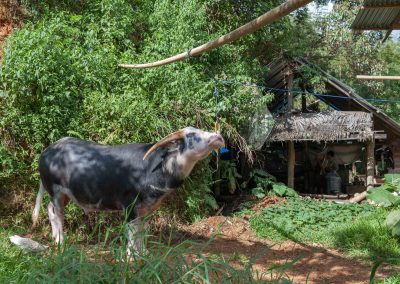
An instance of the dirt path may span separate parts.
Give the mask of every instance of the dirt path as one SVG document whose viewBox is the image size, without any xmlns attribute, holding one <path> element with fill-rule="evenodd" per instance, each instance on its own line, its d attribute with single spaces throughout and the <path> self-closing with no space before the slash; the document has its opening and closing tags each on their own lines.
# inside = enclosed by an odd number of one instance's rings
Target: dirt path
<svg viewBox="0 0 400 284">
<path fill-rule="evenodd" d="M 302 257 L 291 268 L 286 271 L 285 277 L 291 279 L 296 283 L 318 283 L 368 283 L 371 270 L 373 264 L 345 257 L 336 250 L 326 249 L 319 246 L 312 246 L 304 244 L 300 244 L 289 241 L 279 244 L 274 244 L 271 242 L 258 238 L 249 227 L 249 223 L 245 220 L 241 218 L 233 217 L 215 216 L 189 226 L 183 226 L 180 228 L 183 238 L 190 238 L 205 242 L 217 234 L 219 234 L 212 243 L 202 252 L 207 255 L 216 254 L 223 254 L 227 259 L 231 259 L 236 264 L 240 265 L 240 260 L 248 260 L 256 256 L 254 267 L 257 271 L 267 273 L 268 268 L 275 264 L 283 264 L 289 262 L 300 255 Z M 382 266 L 377 273 L 377 279 L 381 279 L 389 275 L 391 271 L 390 267 Z"/>
</svg>

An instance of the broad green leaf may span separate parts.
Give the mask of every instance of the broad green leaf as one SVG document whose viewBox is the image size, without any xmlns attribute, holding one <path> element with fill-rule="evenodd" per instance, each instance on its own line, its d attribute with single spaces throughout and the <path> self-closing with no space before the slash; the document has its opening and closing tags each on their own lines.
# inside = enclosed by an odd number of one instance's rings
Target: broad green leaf
<svg viewBox="0 0 400 284">
<path fill-rule="evenodd" d="M 385 221 L 385 223 L 392 232 L 392 234 L 396 236 L 400 236 L 400 210 L 394 210 L 388 215 Z"/>
<path fill-rule="evenodd" d="M 367 192 L 367 199 L 371 200 L 378 204 L 380 204 L 386 207 L 392 206 L 397 203 L 400 199 L 400 197 L 398 197 L 394 195 L 390 192 L 382 188 L 374 188 L 376 189 L 372 189 Z"/>
</svg>

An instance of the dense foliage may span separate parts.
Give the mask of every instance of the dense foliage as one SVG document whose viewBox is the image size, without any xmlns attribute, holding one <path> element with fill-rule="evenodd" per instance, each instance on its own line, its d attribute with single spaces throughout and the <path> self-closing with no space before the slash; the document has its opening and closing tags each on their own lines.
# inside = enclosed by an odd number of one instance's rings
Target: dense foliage
<svg viewBox="0 0 400 284">
<path fill-rule="evenodd" d="M 359 84 L 353 77 L 359 73 L 386 73 L 397 72 L 399 67 L 390 59 L 400 57 L 399 44 L 389 41 L 386 45 L 381 45 L 382 34 L 377 32 L 352 34 L 348 28 L 354 16 L 360 1 L 336 1 L 332 13 L 318 15 L 304 8 L 240 40 L 224 46 L 196 58 L 158 68 L 142 70 L 121 69 L 116 64 L 150 62 L 184 51 L 230 31 L 283 2 L 283 0 L 258 1 L 202 0 L 175 1 L 169 0 L 150 1 L 128 0 L 85 1 L 21 0 L 27 11 L 25 25 L 8 38 L 0 70 L 0 187 L 20 190 L 28 187 L 30 191 L 37 186 L 37 155 L 49 144 L 64 136 L 75 136 L 103 143 L 153 142 L 174 130 L 191 125 L 211 130 L 217 110 L 221 118 L 223 134 L 231 145 L 239 144 L 242 150 L 247 148 L 239 134 L 256 108 L 270 100 L 271 96 L 261 97 L 258 90 L 237 85 L 219 85 L 220 98 L 217 106 L 213 93 L 214 80 L 225 79 L 246 82 L 261 82 L 266 64 L 284 53 L 308 58 L 335 75 L 355 86 L 362 96 L 375 96 L 393 98 L 397 93 L 398 83 L 375 83 Z M 191 209 L 186 212 L 202 211 L 209 206 L 204 206 L 203 200 L 216 207 L 209 190 L 214 178 L 207 163 L 203 163 L 199 172 L 207 172 L 206 176 L 196 175 L 185 186 L 191 194 L 186 195 L 185 202 Z M 397 117 L 397 104 L 387 104 L 381 107 Z M 329 1 L 316 1 L 323 4 Z"/>
<path fill-rule="evenodd" d="M 38 154 L 50 143 L 64 136 L 75 136 L 103 143 L 153 142 L 174 130 L 190 125 L 208 129 L 212 128 L 216 110 L 220 112 L 223 133 L 233 145 L 238 138 L 238 127 L 246 122 L 254 107 L 267 101 L 270 97 L 260 98 L 260 94 L 252 89 L 235 86 L 221 87 L 221 97 L 217 108 L 213 94 L 214 79 L 231 78 L 241 81 L 259 81 L 263 68 L 262 62 L 272 59 L 272 54 L 265 51 L 266 45 L 274 54 L 279 53 L 281 45 L 293 35 L 296 26 L 301 19 L 294 21 L 296 14 L 244 39 L 208 53 L 201 57 L 155 69 L 133 70 L 118 68 L 117 63 L 153 61 L 191 48 L 227 32 L 282 1 L 275 0 L 258 3 L 251 1 L 232 2 L 227 0 L 153 1 L 120 0 L 94 1 L 28 1 L 24 3 L 32 13 L 29 21 L 8 39 L 4 58 L 0 68 L 0 132 L 1 186 L 20 187 L 27 183 L 31 189 L 36 187 Z M 189 208 L 200 208 L 204 205 L 192 205 L 210 199 L 209 186 L 212 176 L 197 175 L 197 179 L 186 184 L 196 189 L 188 200 Z"/>
</svg>

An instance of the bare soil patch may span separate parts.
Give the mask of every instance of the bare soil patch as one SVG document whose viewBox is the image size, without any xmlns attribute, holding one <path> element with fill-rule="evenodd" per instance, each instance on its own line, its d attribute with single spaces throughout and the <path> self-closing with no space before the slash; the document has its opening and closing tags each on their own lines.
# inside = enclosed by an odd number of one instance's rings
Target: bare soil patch
<svg viewBox="0 0 400 284">
<path fill-rule="evenodd" d="M 201 251 L 206 255 L 223 255 L 225 259 L 232 259 L 233 265 L 244 265 L 239 259 L 255 259 L 253 268 L 261 273 L 265 273 L 267 279 L 272 276 L 267 271 L 272 265 L 288 263 L 298 256 L 302 257 L 285 272 L 285 277 L 291 279 L 296 283 L 368 283 L 370 274 L 372 267 L 372 263 L 356 259 L 346 257 L 337 250 L 323 248 L 319 244 L 312 245 L 297 243 L 290 241 L 277 244 L 267 240 L 258 238 L 250 228 L 247 220 L 236 217 L 214 216 L 188 226 L 180 226 L 181 237 L 193 239 L 200 241 L 207 242 L 213 237 L 213 241 Z M 377 273 L 377 279 L 382 279 L 390 275 L 394 271 L 388 266 L 382 266 Z"/>
<path fill-rule="evenodd" d="M 19 4 L 17 0 L 1 0 L 0 3 L 0 62 L 3 56 L 3 47 L 5 40 L 8 35 L 12 33 L 13 29 L 17 27 L 20 27 L 27 14 L 27 10 L 23 6 Z"/>
</svg>

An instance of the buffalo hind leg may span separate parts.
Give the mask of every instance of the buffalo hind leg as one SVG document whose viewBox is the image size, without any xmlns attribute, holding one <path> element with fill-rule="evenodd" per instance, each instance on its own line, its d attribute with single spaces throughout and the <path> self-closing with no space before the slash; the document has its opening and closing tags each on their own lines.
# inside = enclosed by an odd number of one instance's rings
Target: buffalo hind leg
<svg viewBox="0 0 400 284">
<path fill-rule="evenodd" d="M 69 199 L 65 194 L 61 194 L 59 193 L 54 196 L 52 200 L 48 205 L 48 213 L 52 229 L 52 236 L 56 244 L 62 244 L 64 241 L 64 234 L 63 230 L 64 218 L 64 208 L 67 203 L 68 203 Z"/>
</svg>

